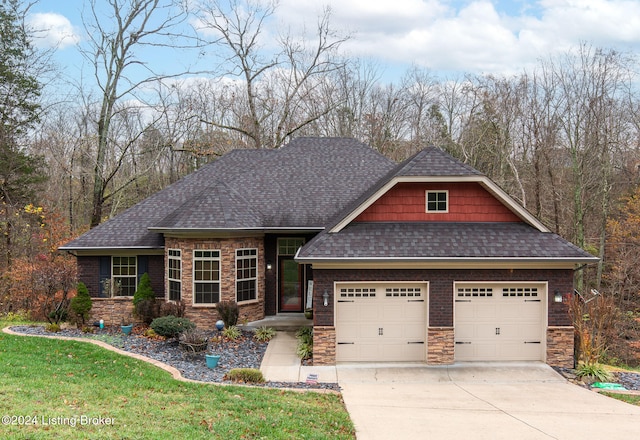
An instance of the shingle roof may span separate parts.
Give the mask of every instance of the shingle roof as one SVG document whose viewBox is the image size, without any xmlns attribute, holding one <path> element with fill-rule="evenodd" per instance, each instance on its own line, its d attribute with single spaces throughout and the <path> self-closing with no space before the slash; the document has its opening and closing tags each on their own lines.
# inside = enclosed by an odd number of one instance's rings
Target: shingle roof
<svg viewBox="0 0 640 440">
<path fill-rule="evenodd" d="M 101 248 L 160 248 L 165 244 L 161 231 L 171 229 L 194 229 L 299 228 L 320 229 L 338 212 L 395 166 L 393 162 L 369 147 L 353 139 L 341 138 L 298 138 L 278 150 L 234 150 L 139 203 L 62 247 L 66 250 L 75 250 Z"/>
<path fill-rule="evenodd" d="M 321 233 L 304 246 L 295 258 L 300 261 L 337 260 L 345 259 L 354 260 L 419 261 L 430 260 L 496 260 L 510 259 L 519 260 L 536 259 L 582 261 L 593 261 L 598 259 L 553 233 L 544 233 L 524 223 L 456 223 L 442 222 L 420 223 L 385 223 L 353 222 L 338 233 Z"/>
<path fill-rule="evenodd" d="M 391 175 L 398 176 L 429 176 L 433 177 L 440 176 L 466 176 L 473 175 L 480 176 L 483 174 L 472 167 L 454 158 L 439 148 L 433 146 L 429 146 L 414 155 L 397 166 Z"/>
</svg>

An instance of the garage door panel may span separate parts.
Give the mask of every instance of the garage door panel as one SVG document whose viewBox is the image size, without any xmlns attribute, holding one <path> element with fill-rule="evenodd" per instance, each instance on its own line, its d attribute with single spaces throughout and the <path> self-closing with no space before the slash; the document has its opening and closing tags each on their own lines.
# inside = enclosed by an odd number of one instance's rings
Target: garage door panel
<svg viewBox="0 0 640 440">
<path fill-rule="evenodd" d="M 463 361 L 535 360 L 544 360 L 543 345 L 545 304 L 542 299 L 546 297 L 545 285 L 539 284 L 530 284 L 510 285 L 485 283 L 474 285 L 459 283 L 454 292 L 455 298 L 455 360 Z"/>
<path fill-rule="evenodd" d="M 336 288 L 338 297 L 336 308 L 336 336 L 337 340 L 336 357 L 338 361 L 424 361 L 426 357 L 426 305 L 427 285 L 391 284 L 372 283 L 368 286 L 364 283 L 356 286 L 348 284 L 338 284 Z M 368 296 L 356 297 L 357 291 L 368 292 Z"/>
</svg>

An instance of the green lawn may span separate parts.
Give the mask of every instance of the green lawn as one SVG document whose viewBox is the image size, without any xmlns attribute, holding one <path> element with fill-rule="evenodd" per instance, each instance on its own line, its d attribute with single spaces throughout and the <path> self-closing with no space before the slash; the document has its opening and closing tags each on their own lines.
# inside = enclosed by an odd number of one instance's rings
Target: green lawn
<svg viewBox="0 0 640 440">
<path fill-rule="evenodd" d="M 289 439 L 293 438 L 318 439 L 355 439 L 353 426 L 339 396 L 333 394 L 303 393 L 271 389 L 186 383 L 172 379 L 169 373 L 141 361 L 117 354 L 88 343 L 8 335 L 0 332 L 0 413 L 3 417 L 0 429 L 0 437 L 16 439 L 75 439 L 79 438 L 122 439 L 197 439 L 201 438 L 240 439 Z"/>
</svg>

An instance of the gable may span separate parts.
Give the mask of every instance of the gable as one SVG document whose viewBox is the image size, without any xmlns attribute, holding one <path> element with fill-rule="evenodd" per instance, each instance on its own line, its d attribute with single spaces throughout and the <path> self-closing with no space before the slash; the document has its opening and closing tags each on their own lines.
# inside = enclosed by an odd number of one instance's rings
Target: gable
<svg viewBox="0 0 640 440">
<path fill-rule="evenodd" d="M 353 220 L 357 222 L 409 222 L 413 221 L 444 222 L 518 222 L 522 220 L 485 189 L 478 182 L 452 182 L 448 183 L 426 182 L 399 182 L 368 207 Z M 446 192 L 448 209 L 441 213 L 431 213 L 426 210 L 426 197 L 427 191 L 439 191 Z"/>
</svg>

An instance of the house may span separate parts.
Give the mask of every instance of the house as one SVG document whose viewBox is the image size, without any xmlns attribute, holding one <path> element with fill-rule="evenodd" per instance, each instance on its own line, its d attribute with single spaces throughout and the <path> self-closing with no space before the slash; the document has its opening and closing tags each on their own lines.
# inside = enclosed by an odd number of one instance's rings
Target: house
<svg viewBox="0 0 640 440">
<path fill-rule="evenodd" d="M 559 366 L 573 366 L 573 331 L 566 301 L 572 293 L 575 268 L 598 260 L 555 234 L 484 175 L 433 146 L 397 165 L 357 140 L 340 138 L 299 138 L 276 150 L 234 150 L 60 248 L 77 255 L 79 276 L 94 298 L 94 317 L 112 321 L 131 310 L 131 299 L 140 275 L 148 271 L 156 294 L 167 301 L 182 300 L 186 305 L 186 315 L 200 326 L 211 328 L 217 319 L 214 304 L 221 300 L 238 301 L 242 320 L 253 321 L 271 315 L 314 309 L 314 364 L 361 361 L 414 361 L 440 365 L 461 361 L 536 360 Z"/>
</svg>

